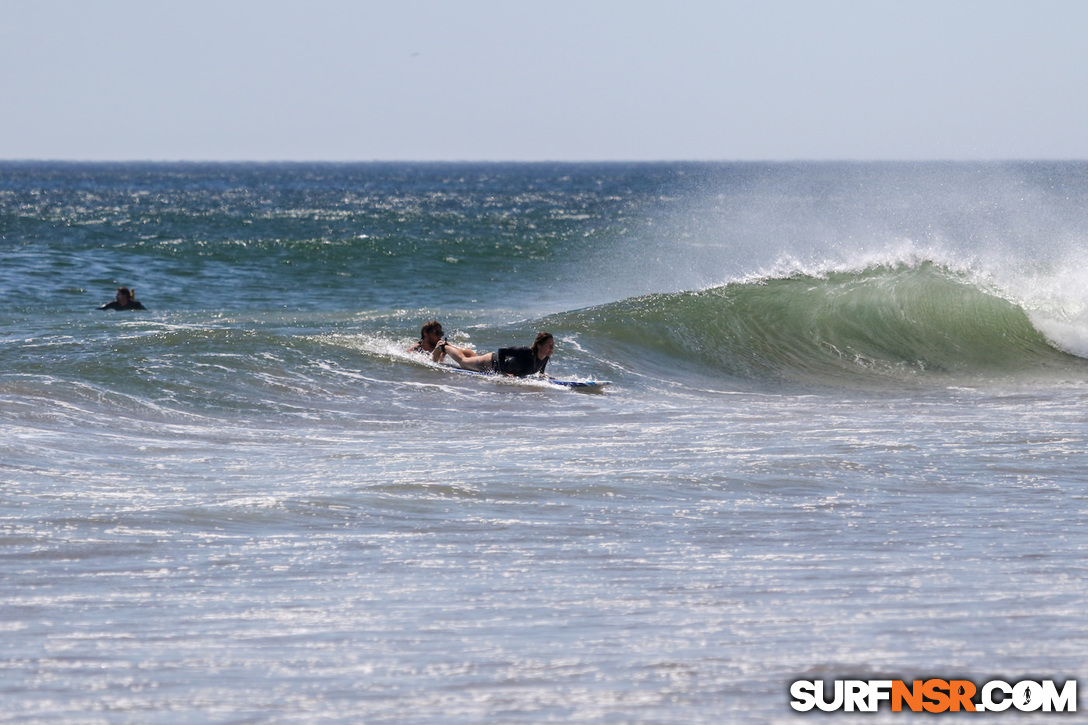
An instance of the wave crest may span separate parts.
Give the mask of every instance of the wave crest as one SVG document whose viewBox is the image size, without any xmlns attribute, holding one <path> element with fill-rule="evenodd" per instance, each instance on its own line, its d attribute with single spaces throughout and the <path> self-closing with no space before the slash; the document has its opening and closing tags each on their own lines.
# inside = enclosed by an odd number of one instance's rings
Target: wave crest
<svg viewBox="0 0 1088 725">
<path fill-rule="evenodd" d="M 977 378 L 1018 376 L 1049 369 L 1083 369 L 1085 362 L 1054 347 L 1033 325 L 1024 309 L 945 267 L 924 260 L 913 264 L 877 265 L 858 271 L 831 272 L 817 276 L 802 274 L 735 283 L 700 291 L 642 296 L 574 313 L 577 327 L 587 326 L 621 347 L 617 353 L 644 365 L 700 368 L 716 376 L 725 375 L 747 379 L 776 379 L 839 384 L 862 379 Z"/>
</svg>

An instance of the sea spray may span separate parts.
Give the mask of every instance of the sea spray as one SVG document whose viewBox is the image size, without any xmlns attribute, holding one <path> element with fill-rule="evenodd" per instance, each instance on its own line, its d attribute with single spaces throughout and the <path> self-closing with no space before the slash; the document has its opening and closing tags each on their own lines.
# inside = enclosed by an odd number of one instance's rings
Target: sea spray
<svg viewBox="0 0 1088 725">
<path fill-rule="evenodd" d="M 632 363 L 743 379 L 780 380 L 841 385 L 931 380 L 935 384 L 946 384 L 949 379 L 980 380 L 1013 376 L 1029 378 L 1057 370 L 1080 375 L 1088 368 L 1088 363 L 1058 350 L 1037 330 L 1024 310 L 947 269 L 925 262 L 915 265 L 879 266 L 859 271 L 827 273 L 821 276 L 800 275 L 734 283 L 700 291 L 644 296 L 572 314 L 581 330 L 612 339 Z"/>
</svg>

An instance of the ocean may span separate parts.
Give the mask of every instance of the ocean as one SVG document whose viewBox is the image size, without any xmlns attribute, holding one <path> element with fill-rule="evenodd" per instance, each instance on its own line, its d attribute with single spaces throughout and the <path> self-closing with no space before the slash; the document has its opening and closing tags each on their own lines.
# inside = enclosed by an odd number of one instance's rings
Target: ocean
<svg viewBox="0 0 1088 725">
<path fill-rule="evenodd" d="M 854 719 L 893 723 L 918 719 L 907 712 L 805 714 L 791 706 L 794 681 L 878 680 L 1069 681 L 1088 674 L 1088 264 L 1088 163 L 199 164 L 0 162 L 0 723 L 772 723 Z M 483 351 L 528 343 L 543 329 L 557 338 L 548 372 L 558 378 L 613 381 L 599 394 L 560 389 L 541 380 L 462 377 L 406 351 L 427 320 L 440 319 L 451 342 Z M 120 285 L 131 287 L 147 312 L 99 311 Z M 971 721 L 1053 721 L 1053 713 L 1011 710 Z"/>
</svg>

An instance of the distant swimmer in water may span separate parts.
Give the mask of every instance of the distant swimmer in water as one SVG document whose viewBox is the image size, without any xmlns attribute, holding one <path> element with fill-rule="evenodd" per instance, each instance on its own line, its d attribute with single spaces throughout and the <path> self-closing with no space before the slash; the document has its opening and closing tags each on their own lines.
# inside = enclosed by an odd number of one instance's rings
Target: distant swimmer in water
<svg viewBox="0 0 1088 725">
<path fill-rule="evenodd" d="M 554 349 L 554 338 L 549 332 L 540 332 L 531 347 L 513 347 L 501 348 L 496 352 L 479 355 L 464 355 L 461 350 L 452 346 L 445 346 L 445 351 L 461 368 L 481 372 L 489 372 L 522 377 L 537 374 L 543 375 L 546 366 Z M 443 347 L 445 343 L 439 343 L 439 348 Z"/>
<path fill-rule="evenodd" d="M 422 327 L 420 340 L 408 348 L 406 352 L 414 352 L 424 354 L 430 354 L 433 362 L 442 362 L 448 352 L 457 351 L 463 356 L 474 356 L 475 352 L 467 348 L 458 348 L 444 341 L 444 332 L 440 322 L 436 320 L 425 323 Z"/>
<path fill-rule="evenodd" d="M 101 310 L 146 310 L 142 303 L 134 298 L 134 291 L 126 287 L 120 287 L 117 291 L 115 300 L 97 308 Z"/>
</svg>

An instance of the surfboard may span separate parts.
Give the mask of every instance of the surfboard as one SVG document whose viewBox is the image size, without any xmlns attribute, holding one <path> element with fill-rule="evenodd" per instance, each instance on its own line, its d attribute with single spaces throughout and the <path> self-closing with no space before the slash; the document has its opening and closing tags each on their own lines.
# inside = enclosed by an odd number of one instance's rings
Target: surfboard
<svg viewBox="0 0 1088 725">
<path fill-rule="evenodd" d="M 444 364 L 440 367 L 450 372 L 496 379 L 538 381 L 560 387 L 571 389 L 577 389 L 587 392 L 599 391 L 612 384 L 612 381 L 600 381 L 592 380 L 588 381 L 564 380 L 549 378 L 530 377 L 522 378 L 513 378 L 499 375 L 492 373 L 468 370 L 454 366 Z"/>
</svg>

